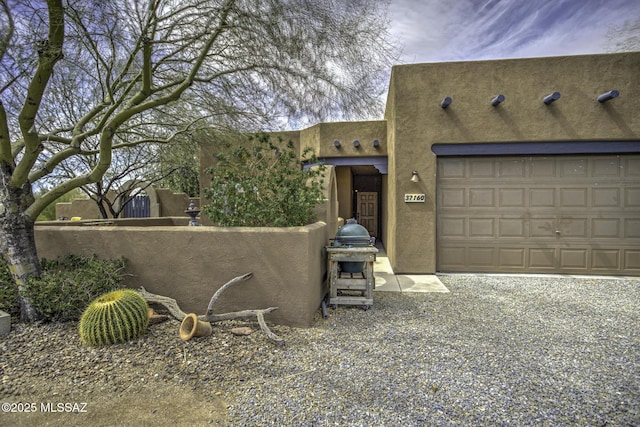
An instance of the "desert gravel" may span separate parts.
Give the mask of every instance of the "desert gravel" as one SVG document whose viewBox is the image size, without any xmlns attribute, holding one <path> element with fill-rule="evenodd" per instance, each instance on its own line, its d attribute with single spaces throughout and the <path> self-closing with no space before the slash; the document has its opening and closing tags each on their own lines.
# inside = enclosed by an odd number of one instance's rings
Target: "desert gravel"
<svg viewBox="0 0 640 427">
<path fill-rule="evenodd" d="M 75 323 L 59 324 L 15 325 L 9 336 L 0 338 L 0 401 L 5 402 L 86 402 L 85 413 L 0 413 L 0 425 L 142 425 L 317 426 L 467 426 L 471 425 L 538 426 L 580 425 L 599 426 L 640 426 L 640 280 L 616 278 L 578 278 L 546 276 L 441 275 L 440 279 L 451 293 L 374 293 L 374 305 L 368 312 L 356 307 L 338 307 L 324 320 L 318 311 L 313 328 L 302 329 L 274 326 L 272 330 L 287 341 L 284 345 L 273 344 L 252 322 L 226 322 L 214 325 L 213 336 L 182 342 L 178 335 L 179 322 L 173 320 L 151 326 L 145 336 L 129 343 L 101 348 L 81 346 Z M 232 336 L 231 328 L 248 325 L 255 331 L 249 336 Z"/>
</svg>

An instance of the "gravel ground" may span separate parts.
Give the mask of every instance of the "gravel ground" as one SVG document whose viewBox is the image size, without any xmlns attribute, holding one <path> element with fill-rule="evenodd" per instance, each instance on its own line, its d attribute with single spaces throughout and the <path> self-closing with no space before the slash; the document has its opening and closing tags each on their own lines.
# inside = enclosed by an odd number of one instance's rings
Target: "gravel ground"
<svg viewBox="0 0 640 427">
<path fill-rule="evenodd" d="M 329 311 L 328 320 L 317 316 L 313 329 L 298 329 L 276 326 L 272 330 L 286 340 L 286 345 L 273 345 L 254 323 L 226 322 L 214 325 L 214 335 L 183 343 L 179 338 L 177 320 L 151 326 L 145 336 L 130 343 L 101 348 L 82 347 L 74 324 L 15 325 L 10 336 L 0 338 L 0 402 L 13 402 L 17 411 L 19 403 L 36 403 L 36 413 L 1 413 L 0 425 L 135 425 L 340 426 L 597 425 L 638 426 L 640 417 L 640 280 L 509 276 L 444 275 L 439 278 L 452 292 L 420 294 L 376 293 L 370 311 L 348 306 Z M 86 403 L 86 407 L 54 414 L 46 404 Z M 249 325 L 256 332 L 242 337 L 231 335 L 230 328 Z"/>
</svg>

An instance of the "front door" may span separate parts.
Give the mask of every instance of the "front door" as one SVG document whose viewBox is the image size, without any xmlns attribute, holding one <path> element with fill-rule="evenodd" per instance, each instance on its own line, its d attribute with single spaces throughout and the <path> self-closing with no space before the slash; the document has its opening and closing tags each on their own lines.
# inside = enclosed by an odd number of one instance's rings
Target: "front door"
<svg viewBox="0 0 640 427">
<path fill-rule="evenodd" d="M 357 192 L 357 211 L 359 224 L 366 228 L 368 231 L 370 236 L 377 237 L 378 221 L 378 192 Z"/>
</svg>

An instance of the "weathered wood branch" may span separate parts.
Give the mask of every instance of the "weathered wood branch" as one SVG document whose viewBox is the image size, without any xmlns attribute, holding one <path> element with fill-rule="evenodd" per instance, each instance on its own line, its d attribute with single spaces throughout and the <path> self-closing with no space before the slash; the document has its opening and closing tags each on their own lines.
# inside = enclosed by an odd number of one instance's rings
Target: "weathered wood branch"
<svg viewBox="0 0 640 427">
<path fill-rule="evenodd" d="M 165 307 L 173 317 L 181 321 L 188 315 L 182 311 L 178 305 L 175 299 L 168 297 L 151 293 L 147 291 L 144 287 L 140 287 L 138 291 L 142 296 L 146 300 L 150 303 L 154 303 L 159 304 Z"/>
<path fill-rule="evenodd" d="M 245 318 L 255 317 L 264 333 L 273 341 L 279 343 L 285 341 L 272 332 L 264 320 L 264 315 L 272 312 L 278 307 L 271 307 L 264 309 L 245 310 L 234 312 L 222 313 L 216 314 L 213 309 L 216 301 L 224 291 L 234 284 L 245 281 L 253 277 L 253 273 L 248 273 L 241 276 L 235 277 L 221 287 L 215 292 L 210 301 L 205 315 L 199 315 L 198 320 L 207 321 L 211 323 L 215 322 Z M 143 286 L 138 291 L 146 301 L 164 306 L 172 316 L 181 321 L 188 315 L 181 310 L 175 299 L 168 297 L 151 293 L 147 291 Z"/>
<path fill-rule="evenodd" d="M 239 282 L 248 280 L 253 277 L 253 273 L 247 273 L 243 275 L 235 277 L 229 281 L 217 290 L 212 297 L 208 305 L 206 316 L 210 316 L 214 314 L 213 308 L 214 304 L 222 293 L 228 288 L 232 285 Z M 205 318 L 200 320 L 206 320 Z"/>
</svg>

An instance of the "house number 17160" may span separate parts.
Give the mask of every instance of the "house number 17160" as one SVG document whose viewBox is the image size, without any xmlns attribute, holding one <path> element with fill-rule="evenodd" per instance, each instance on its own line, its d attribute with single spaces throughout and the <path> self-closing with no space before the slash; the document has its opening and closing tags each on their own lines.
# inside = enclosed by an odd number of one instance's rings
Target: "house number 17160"
<svg viewBox="0 0 640 427">
<path fill-rule="evenodd" d="M 408 203 L 413 202 L 425 202 L 426 199 L 425 194 L 405 194 L 404 197 L 404 202 Z"/>
</svg>

